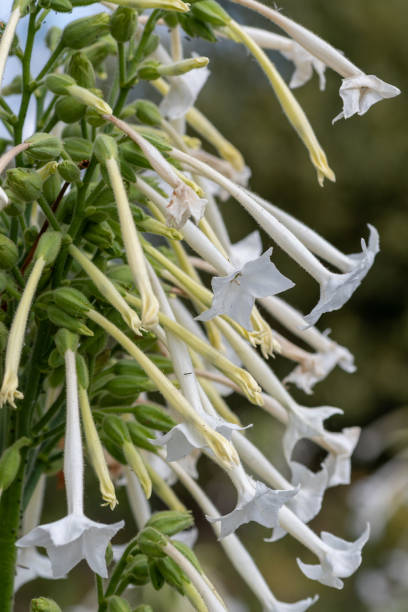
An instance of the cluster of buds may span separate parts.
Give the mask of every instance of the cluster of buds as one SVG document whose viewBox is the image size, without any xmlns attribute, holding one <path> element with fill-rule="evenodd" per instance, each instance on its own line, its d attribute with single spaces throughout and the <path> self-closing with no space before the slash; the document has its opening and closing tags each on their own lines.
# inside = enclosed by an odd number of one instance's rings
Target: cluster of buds
<svg viewBox="0 0 408 612">
<path fill-rule="evenodd" d="M 166 583 L 188 599 L 198 611 L 220 612 L 229 609 L 192 552 L 196 536 L 193 517 L 171 487 L 177 479 L 207 518 L 231 562 L 265 610 L 303 612 L 317 601 L 316 596 L 291 604 L 279 602 L 235 532 L 251 521 L 270 529 L 268 543 L 290 534 L 317 557 L 315 565 L 298 560 L 299 569 L 310 579 L 338 589 L 359 567 L 369 527 L 353 543 L 324 531 L 319 536 L 307 525 L 320 511 L 326 489 L 350 482 L 351 456 L 360 436 L 358 426 L 335 432 L 326 428 L 325 420 L 343 411 L 335 406 L 304 407 L 287 391 L 288 382 L 308 393 L 337 366 L 350 373 L 355 370 L 352 354 L 314 326 L 322 315 L 342 308 L 366 276 L 380 247 L 377 230 L 369 224 L 369 241 L 361 240 L 361 253 L 346 255 L 307 226 L 248 189 L 249 172 L 242 155 L 195 106 L 196 100 L 210 73 L 208 57 L 183 57 L 183 34 L 212 41 L 225 37 L 245 46 L 265 74 L 287 118 L 306 147 L 320 184 L 336 178 L 310 123 L 290 88 L 302 86 L 316 70 L 323 90 L 326 65 L 344 77 L 339 91 L 345 107 L 337 118 L 363 114 L 377 101 L 398 95 L 399 89 L 363 72 L 330 45 L 284 15 L 253 0 L 233 0 L 261 14 L 287 33 L 287 37 L 237 23 L 215 0 L 200 0 L 190 5 L 180 0 L 110 0 L 101 13 L 71 21 L 63 31 L 52 27 L 47 36 L 50 58 L 35 77 L 29 72 L 35 35 L 50 10 L 64 13 L 94 0 L 14 0 L 10 18 L 0 38 L 0 88 L 8 55 L 14 54 L 22 60 L 22 75 L 0 90 L 1 117 L 10 138 L 0 159 L 0 281 L 1 299 L 0 344 L 5 353 L 1 387 L 0 540 L 5 543 L 0 571 L 0 599 L 5 612 L 11 611 L 14 590 L 38 576 L 49 579 L 65 578 L 83 558 L 96 575 L 99 611 L 131 611 L 126 589 L 151 583 L 157 591 Z M 282 453 L 291 477 L 285 477 L 246 435 L 250 422 L 242 423 L 226 400 L 233 392 L 283 425 Z M 278 247 L 319 284 L 320 300 L 303 316 L 285 297 L 294 284 L 272 262 Z M 201 486 L 195 464 L 203 455 L 227 477 L 236 493 L 236 506 L 222 516 Z M 217 203 L 230 196 L 254 219 L 267 236 L 265 248 L 257 231 L 233 245 Z M 63 470 L 68 514 L 47 524 L 40 523 L 46 478 Z M 103 524 L 88 518 L 84 510 L 84 453 L 99 483 L 101 500 L 119 520 Z M 125 548 L 109 544 L 124 524 L 115 489 L 124 482 L 135 524 L 126 526 L 133 536 Z M 294 459 L 295 445 L 308 438 L 327 454 L 316 473 Z M 289 87 L 262 48 L 276 49 L 296 65 Z M 294 369 L 282 383 L 267 360 L 273 354 L 294 363 Z M 22 138 L 30 97 L 38 104 L 35 135 Z M 135 97 L 134 86 L 142 81 L 162 94 L 161 104 Z M 58 611 L 59 604 L 45 596 L 31 601 L 31 610 Z M 28 13 L 29 25 L 24 52 L 15 34 L 17 23 Z M 5 99 L 16 92 L 22 95 L 20 108 L 15 115 Z M 278 325 L 311 349 L 306 350 L 273 329 Z M 151 514 L 156 496 L 169 510 Z M 106 92 L 112 55 L 118 59 Z M 170 47 L 160 27 L 164 22 L 170 29 Z M 18 519 L 21 511 L 25 518 L 18 538 Z M 187 125 L 200 135 L 200 140 L 187 134 Z M 140 612 L 151 610 L 147 602 L 134 609 Z M 218 154 L 205 151 L 205 140 Z"/>
</svg>

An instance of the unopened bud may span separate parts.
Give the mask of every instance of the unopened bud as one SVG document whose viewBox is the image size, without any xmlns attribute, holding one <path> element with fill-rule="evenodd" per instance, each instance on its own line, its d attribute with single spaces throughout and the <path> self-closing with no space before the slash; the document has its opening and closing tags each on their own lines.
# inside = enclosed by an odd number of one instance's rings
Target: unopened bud
<svg viewBox="0 0 408 612">
<path fill-rule="evenodd" d="M 113 138 L 104 134 L 98 134 L 95 140 L 94 147 L 94 153 L 97 159 L 101 164 L 112 158 L 117 158 L 118 154 L 118 150 L 116 142 Z"/>
<path fill-rule="evenodd" d="M 55 161 L 49 161 L 43 166 L 37 170 L 37 171 L 43 182 L 44 183 L 50 176 L 54 175 L 57 171 L 58 163 Z"/>
<path fill-rule="evenodd" d="M 74 49 L 81 49 L 96 42 L 100 38 L 109 32 L 110 17 L 107 13 L 102 12 L 98 14 L 78 19 L 68 24 L 64 29 L 61 40 L 64 46 Z"/>
<path fill-rule="evenodd" d="M 38 132 L 26 140 L 30 145 L 26 152 L 26 156 L 30 159 L 34 161 L 46 162 L 57 159 L 61 153 L 62 149 L 62 143 L 59 138 L 46 133 Z"/>
<path fill-rule="evenodd" d="M 44 597 L 40 597 L 35 599 L 31 600 L 30 607 L 30 612 L 62 612 L 61 608 L 58 605 L 54 600 Z"/>
<path fill-rule="evenodd" d="M 171 510 L 154 513 L 145 525 L 156 529 L 167 536 L 171 536 L 179 532 L 189 528 L 194 524 L 194 521 L 190 511 L 181 512 Z"/>
<path fill-rule="evenodd" d="M 43 181 L 40 175 L 35 170 L 28 168 L 14 168 L 7 170 L 7 174 L 6 185 L 15 197 L 25 202 L 31 202 L 37 199 L 41 194 Z"/>
<path fill-rule="evenodd" d="M 36 257 L 38 258 L 42 257 L 45 261 L 47 265 L 52 265 L 56 258 L 59 252 L 61 245 L 62 236 L 60 232 L 54 231 L 48 231 L 41 236 L 36 252 Z"/>
<path fill-rule="evenodd" d="M 92 63 L 85 53 L 81 52 L 75 52 L 71 58 L 68 68 L 69 75 L 73 77 L 79 86 L 91 89 L 95 87 L 95 82 L 96 82 L 94 69 Z"/>
<path fill-rule="evenodd" d="M 140 604 L 140 605 L 135 608 L 134 608 L 133 612 L 154 612 L 153 609 L 150 605 L 146 604 Z"/>
<path fill-rule="evenodd" d="M 0 459 L 0 494 L 10 486 L 16 477 L 20 466 L 21 460 L 20 452 L 21 448 L 30 444 L 30 440 L 26 437 L 22 437 L 11 446 L 4 451 Z"/>
<path fill-rule="evenodd" d="M 132 411 L 139 423 L 151 429 L 166 432 L 176 425 L 176 422 L 162 409 L 155 406 L 141 404 L 134 406 Z"/>
<path fill-rule="evenodd" d="M 149 60 L 144 62 L 141 66 L 138 71 L 138 75 L 141 79 L 148 80 L 155 80 L 159 78 L 160 74 L 159 70 L 160 64 L 158 61 L 153 60 Z"/>
<path fill-rule="evenodd" d="M 149 557 L 165 557 L 165 554 L 162 549 L 166 546 L 168 540 L 164 535 L 157 530 L 151 527 L 145 527 L 140 533 L 138 537 L 138 543 L 140 550 L 144 553 Z"/>
<path fill-rule="evenodd" d="M 78 162 L 85 160 L 89 160 L 92 155 L 92 143 L 84 138 L 72 136 L 64 139 L 64 148 L 73 161 Z"/>
<path fill-rule="evenodd" d="M 162 64 L 158 69 L 159 74 L 162 76 L 179 76 L 184 74 L 194 69 L 202 68 L 208 65 L 209 59 L 206 57 L 194 57 L 188 59 L 182 60 L 174 63 L 168 64 Z"/>
<path fill-rule="evenodd" d="M 199 562 L 197 557 L 192 549 L 183 542 L 177 540 L 173 540 L 172 545 L 184 555 L 189 561 L 197 570 L 200 574 L 204 573 L 202 568 Z"/>
<path fill-rule="evenodd" d="M 63 287 L 53 290 L 53 297 L 55 304 L 64 310 L 69 314 L 74 315 L 86 314 L 92 307 L 88 299 L 79 291 L 73 288 Z"/>
<path fill-rule="evenodd" d="M 86 230 L 83 235 L 86 240 L 92 244 L 102 249 L 107 249 L 112 247 L 115 239 L 115 235 L 111 227 L 107 221 L 102 222 L 97 224 L 96 223 L 92 223 L 87 226 Z"/>
<path fill-rule="evenodd" d="M 23 85 L 22 75 L 17 75 L 8 85 L 3 87 L 1 91 L 1 95 L 5 97 L 11 95 L 17 95 L 22 93 Z"/>
<path fill-rule="evenodd" d="M 228 15 L 224 10 L 215 0 L 200 0 L 194 3 L 191 8 L 192 15 L 200 20 L 216 27 L 226 26 L 232 18 Z"/>
<path fill-rule="evenodd" d="M 81 335 L 89 336 L 93 336 L 93 332 L 80 320 L 70 316 L 55 305 L 52 304 L 47 307 L 47 315 L 49 319 L 52 323 L 58 327 L 63 327 L 76 334 Z"/>
<path fill-rule="evenodd" d="M 86 48 L 84 51 L 91 62 L 96 69 L 109 55 L 114 55 L 117 50 L 117 46 L 115 41 L 112 36 L 108 35 L 96 43 Z"/>
<path fill-rule="evenodd" d="M 144 554 L 138 554 L 132 558 L 132 560 L 127 565 L 125 571 L 129 578 L 130 583 L 136 586 L 142 586 L 150 581 L 149 570 L 149 564 L 147 556 Z"/>
<path fill-rule="evenodd" d="M 39 0 L 39 5 L 41 8 L 53 10 L 57 12 L 66 12 L 68 13 L 72 11 L 72 4 L 70 0 Z"/>
<path fill-rule="evenodd" d="M 131 440 L 134 445 L 154 453 L 158 452 L 156 448 L 149 440 L 154 436 L 149 429 L 133 421 L 129 421 L 127 425 L 128 425 L 128 429 Z"/>
<path fill-rule="evenodd" d="M 106 599 L 107 607 L 107 612 L 131 612 L 131 608 L 128 602 L 124 598 L 114 595 Z"/>
<path fill-rule="evenodd" d="M 184 594 L 184 586 L 186 581 L 189 582 L 185 574 L 173 559 L 167 557 L 163 559 L 158 559 L 157 564 L 160 571 L 168 584 L 172 586 L 177 589 L 180 593 Z"/>
<path fill-rule="evenodd" d="M 60 28 L 56 26 L 52 26 L 48 31 L 46 35 L 45 40 L 47 47 L 51 52 L 53 52 L 57 46 L 61 38 L 62 32 Z"/>
<path fill-rule="evenodd" d="M 54 73 L 47 76 L 45 80 L 45 84 L 47 88 L 54 93 L 60 95 L 65 95 L 69 93 L 67 88 L 76 84 L 73 78 L 66 74 L 58 74 Z"/>
<path fill-rule="evenodd" d="M 127 426 L 127 424 L 120 417 L 113 415 L 109 415 L 104 418 L 102 426 L 105 434 L 113 443 L 121 447 L 126 442 L 130 443 L 131 441 Z"/>
<path fill-rule="evenodd" d="M 135 10 L 121 6 L 112 14 L 110 24 L 110 30 L 114 39 L 122 43 L 129 41 L 135 34 L 137 26 L 137 14 Z"/>
<path fill-rule="evenodd" d="M 64 160 L 58 164 L 58 172 L 63 179 L 67 182 L 72 183 L 79 182 L 81 179 L 80 171 L 76 163 L 75 163 L 70 160 Z"/>
<path fill-rule="evenodd" d="M 59 98 L 56 103 L 55 108 L 55 112 L 59 120 L 63 121 L 63 122 L 68 124 L 77 122 L 83 118 L 85 114 L 86 110 L 86 105 L 68 95 Z"/>
<path fill-rule="evenodd" d="M 152 126 L 156 126 L 160 125 L 162 121 L 162 117 L 157 105 L 148 100 L 138 99 L 134 105 L 134 111 L 136 116 L 138 120 L 145 124 Z"/>
<path fill-rule="evenodd" d="M 96 90 L 92 91 L 74 84 L 67 87 L 67 93 L 72 96 L 77 100 L 86 105 L 90 107 L 96 111 L 103 114 L 112 114 L 112 110 L 110 106 L 101 98 L 100 94 L 101 94 L 100 90 Z"/>
<path fill-rule="evenodd" d="M 61 187 L 61 180 L 59 176 L 55 173 L 54 173 L 46 179 L 43 185 L 42 193 L 46 200 L 50 205 L 55 201 L 60 191 Z"/>
<path fill-rule="evenodd" d="M 79 342 L 79 338 L 77 334 L 74 334 L 68 330 L 64 328 L 58 330 L 54 338 L 55 345 L 58 351 L 61 356 L 64 356 L 68 349 L 75 353 Z"/>
<path fill-rule="evenodd" d="M 17 263 L 18 257 L 18 251 L 17 247 L 13 241 L 3 234 L 0 234 L 0 269 L 9 269 L 13 267 Z"/>
</svg>

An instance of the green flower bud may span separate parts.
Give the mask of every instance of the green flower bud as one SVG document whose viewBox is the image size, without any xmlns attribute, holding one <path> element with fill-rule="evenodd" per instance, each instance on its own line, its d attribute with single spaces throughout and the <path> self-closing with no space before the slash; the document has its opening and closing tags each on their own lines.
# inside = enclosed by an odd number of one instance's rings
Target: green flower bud
<svg viewBox="0 0 408 612">
<path fill-rule="evenodd" d="M 67 88 L 76 84 L 73 78 L 66 74 L 58 74 L 54 73 L 47 76 L 45 80 L 45 84 L 47 88 L 55 94 L 64 95 L 68 94 Z"/>
<path fill-rule="evenodd" d="M 83 236 L 87 241 L 96 246 L 102 249 L 108 249 L 112 247 L 115 239 L 115 235 L 112 229 L 107 221 L 102 222 L 97 224 L 95 223 L 91 223 L 87 226 Z"/>
<path fill-rule="evenodd" d="M 46 261 L 47 265 L 52 265 L 56 258 L 59 252 L 61 245 L 62 236 L 60 232 L 54 231 L 48 231 L 44 233 L 40 239 L 36 252 L 36 259 L 41 257 Z"/>
<path fill-rule="evenodd" d="M 109 29 L 110 19 L 108 14 L 103 12 L 98 14 L 78 19 L 68 24 L 64 29 L 61 40 L 64 46 L 74 49 L 81 49 L 86 46 L 91 45 L 104 35 L 108 33 Z"/>
<path fill-rule="evenodd" d="M 128 602 L 123 598 L 115 595 L 107 598 L 107 612 L 131 612 L 131 608 Z"/>
<path fill-rule="evenodd" d="M 105 121 L 101 116 L 94 108 L 90 107 L 89 106 L 86 110 L 85 117 L 86 122 L 93 127 L 100 127 L 105 124 Z"/>
<path fill-rule="evenodd" d="M 42 190 L 43 195 L 49 204 L 52 204 L 56 199 L 60 191 L 61 187 L 61 180 L 59 176 L 55 173 L 48 177 L 45 181 L 43 185 L 43 192 Z"/>
<path fill-rule="evenodd" d="M 79 339 L 78 335 L 71 332 L 64 328 L 60 328 L 57 332 L 54 337 L 54 341 L 57 349 L 61 356 L 64 356 L 67 350 L 70 350 L 74 352 L 77 350 Z"/>
<path fill-rule="evenodd" d="M 177 540 L 172 540 L 172 545 L 180 551 L 189 561 L 197 570 L 200 574 L 204 573 L 202 568 L 199 562 L 197 557 L 191 548 L 184 543 Z"/>
<path fill-rule="evenodd" d="M 213 32 L 211 26 L 201 20 L 194 17 L 189 13 L 188 15 L 184 14 L 179 14 L 179 22 L 181 26 L 188 35 L 192 37 L 200 37 L 211 42 L 215 42 L 217 41 L 216 37 Z"/>
<path fill-rule="evenodd" d="M 95 140 L 94 147 L 94 153 L 97 159 L 101 164 L 112 158 L 118 158 L 118 150 L 116 142 L 113 138 L 104 134 L 98 134 Z"/>
<path fill-rule="evenodd" d="M 56 326 L 65 328 L 74 333 L 80 335 L 93 336 L 93 332 L 80 320 L 70 316 L 55 305 L 52 304 L 47 307 L 47 314 L 50 321 Z"/>
<path fill-rule="evenodd" d="M 20 94 L 22 93 L 22 87 L 23 83 L 22 76 L 20 75 L 15 76 L 9 85 L 3 87 L 1 91 L 2 96 L 7 97 L 5 96 Z"/>
<path fill-rule="evenodd" d="M 157 530 L 151 527 L 146 527 L 139 533 L 138 540 L 138 544 L 141 551 L 149 557 L 164 557 L 166 556 L 162 549 L 167 543 L 167 538 L 161 533 Z"/>
<path fill-rule="evenodd" d="M 162 117 L 158 108 L 157 105 L 148 100 L 140 99 L 136 101 L 135 106 L 135 114 L 138 120 L 143 123 L 152 126 L 156 126 L 161 125 Z"/>
<path fill-rule="evenodd" d="M 194 57 L 183 60 L 169 64 L 163 64 L 158 67 L 158 71 L 161 76 L 169 77 L 182 75 L 194 69 L 201 68 L 207 66 L 209 61 L 208 57 Z"/>
<path fill-rule="evenodd" d="M 22 437 L 11 446 L 4 451 L 0 459 L 0 497 L 3 491 L 7 489 L 12 483 L 16 477 L 20 466 L 21 460 L 20 452 L 21 448 L 30 444 L 30 440 L 26 437 Z"/>
<path fill-rule="evenodd" d="M 40 597 L 35 599 L 31 600 L 30 607 L 30 612 L 62 612 L 61 608 L 58 605 L 54 600 L 44 597 Z"/>
<path fill-rule="evenodd" d="M 81 52 L 75 52 L 71 58 L 68 69 L 68 73 L 74 78 L 79 86 L 91 89 L 95 87 L 96 79 L 94 69 L 92 63 L 85 53 Z"/>
<path fill-rule="evenodd" d="M 123 43 L 129 41 L 135 34 L 138 20 L 136 11 L 125 7 L 118 7 L 111 17 L 110 26 L 110 30 L 113 37 L 116 40 Z"/>
<path fill-rule="evenodd" d="M 201 21 L 206 22 L 216 27 L 222 27 L 227 25 L 231 19 L 229 15 L 225 11 L 215 0 L 199 0 L 198 2 L 194 2 L 191 7 L 192 15 Z"/>
<path fill-rule="evenodd" d="M 165 580 L 158 567 L 156 560 L 150 560 L 149 565 L 149 575 L 150 581 L 152 585 L 155 590 L 159 590 L 164 586 Z"/>
<path fill-rule="evenodd" d="M 112 442 L 120 447 L 126 442 L 130 443 L 131 441 L 130 435 L 127 426 L 126 422 L 119 417 L 114 415 L 109 415 L 104 418 L 102 425 L 103 430 L 105 434 Z"/>
<path fill-rule="evenodd" d="M 0 233 L 0 269 L 4 269 L 6 270 L 11 268 L 17 263 L 18 257 L 18 250 L 16 244 L 6 236 Z"/>
<path fill-rule="evenodd" d="M 53 297 L 55 304 L 73 316 L 87 313 L 87 312 L 93 308 L 87 298 L 79 291 L 70 287 L 61 287 L 53 290 Z"/>
<path fill-rule="evenodd" d="M 134 445 L 149 451 L 156 453 L 158 449 L 150 443 L 149 439 L 153 438 L 153 434 L 150 430 L 135 422 L 129 421 L 127 424 L 128 430 L 131 440 Z"/>
<path fill-rule="evenodd" d="M 62 368 L 65 378 L 65 374 L 64 359 L 63 357 L 57 349 L 53 349 L 49 355 L 48 358 L 48 364 L 52 369 L 61 368 Z"/>
<path fill-rule="evenodd" d="M 30 144 L 30 147 L 26 150 L 26 155 L 30 160 L 35 161 L 46 162 L 57 159 L 61 153 L 62 149 L 62 143 L 60 139 L 49 134 L 39 132 L 27 139 L 26 142 Z"/>
<path fill-rule="evenodd" d="M 185 574 L 177 564 L 171 558 L 167 557 L 166 558 L 157 560 L 157 564 L 160 571 L 164 577 L 167 583 L 178 590 L 182 594 L 184 594 L 184 584 L 190 581 Z"/>
<path fill-rule="evenodd" d="M 87 56 L 96 69 L 109 55 L 115 55 L 117 50 L 117 46 L 115 40 L 109 35 L 83 50 Z"/>
<path fill-rule="evenodd" d="M 149 162 L 146 158 L 141 151 L 140 147 L 133 142 L 126 142 L 120 146 L 120 151 L 121 157 L 131 164 L 138 167 L 143 168 L 150 169 L 152 168 Z"/>
<path fill-rule="evenodd" d="M 23 237 L 25 248 L 28 249 L 33 245 L 38 236 L 39 230 L 34 226 L 24 229 L 24 233 Z"/>
<path fill-rule="evenodd" d="M 69 124 L 77 122 L 83 118 L 87 109 L 86 105 L 68 95 L 67 96 L 63 96 L 57 100 L 55 107 L 55 112 L 59 120 Z"/>
<path fill-rule="evenodd" d="M 169 511 L 164 511 L 153 514 L 146 524 L 146 526 L 153 527 L 162 533 L 168 536 L 172 536 L 179 532 L 192 527 L 194 523 L 194 519 L 189 511 L 183 512 L 168 510 Z"/>
<path fill-rule="evenodd" d="M 92 156 L 92 143 L 85 139 L 80 137 L 69 137 L 64 139 L 64 148 L 73 161 L 78 162 L 84 160 L 89 160 Z"/>
<path fill-rule="evenodd" d="M 52 52 L 55 50 L 61 38 L 62 32 L 60 28 L 56 26 L 52 26 L 48 31 L 45 38 L 46 44 L 48 49 Z"/>
<path fill-rule="evenodd" d="M 160 64 L 158 61 L 152 60 L 146 60 L 141 66 L 138 71 L 138 75 L 140 79 L 147 80 L 155 80 L 159 78 L 160 74 L 159 70 Z"/>
<path fill-rule="evenodd" d="M 156 430 L 166 432 L 176 425 L 176 422 L 162 409 L 155 406 L 141 404 L 136 406 L 131 410 L 139 423 L 146 427 Z"/>
<path fill-rule="evenodd" d="M 58 172 L 64 181 L 71 183 L 79 182 L 81 180 L 81 176 L 80 171 L 76 163 L 75 163 L 70 160 L 64 160 L 58 164 Z"/>
<path fill-rule="evenodd" d="M 76 367 L 77 371 L 78 383 L 83 389 L 88 389 L 89 385 L 89 373 L 88 368 L 86 362 L 84 358 L 81 354 L 77 353 L 76 356 Z"/>
<path fill-rule="evenodd" d="M 12 168 L 7 171 L 6 185 L 16 199 L 20 199 L 24 202 L 31 202 L 37 199 L 41 195 L 43 182 L 40 175 L 35 170 L 27 168 Z"/>
<path fill-rule="evenodd" d="M 122 376 L 124 375 L 115 377 L 115 378 L 107 384 L 107 390 L 116 397 L 124 398 L 137 395 L 142 392 L 153 391 L 157 390 L 156 386 L 150 379 L 143 375 L 137 376 Z"/>
<path fill-rule="evenodd" d="M 147 556 L 143 554 L 138 554 L 133 557 L 130 563 L 126 567 L 125 571 L 129 578 L 129 582 L 134 585 L 138 586 L 142 586 L 149 582 L 149 564 Z"/>
<path fill-rule="evenodd" d="M 72 3 L 68 0 L 39 0 L 39 5 L 41 8 L 53 10 L 57 12 L 71 12 L 73 7 L 72 8 Z"/>
<path fill-rule="evenodd" d="M 68 124 L 63 127 L 61 134 L 63 139 L 69 138 L 73 137 L 77 138 L 81 138 L 82 131 L 81 130 L 81 126 L 77 123 L 73 124 Z"/>
<path fill-rule="evenodd" d="M 153 218 L 146 215 L 145 218 L 140 221 L 136 221 L 137 227 L 143 232 L 147 232 L 163 236 L 172 240 L 182 240 L 183 236 L 181 232 L 174 228 L 170 228 L 166 225 L 158 220 Z"/>
</svg>

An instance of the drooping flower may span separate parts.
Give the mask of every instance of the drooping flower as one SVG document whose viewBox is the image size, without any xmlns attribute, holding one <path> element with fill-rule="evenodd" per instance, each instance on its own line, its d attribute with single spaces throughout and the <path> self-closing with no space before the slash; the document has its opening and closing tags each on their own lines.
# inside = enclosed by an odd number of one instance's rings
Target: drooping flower
<svg viewBox="0 0 408 612">
<path fill-rule="evenodd" d="M 225 277 L 213 277 L 211 285 L 214 295 L 211 308 L 198 315 L 197 320 L 207 321 L 221 314 L 227 314 L 246 329 L 251 329 L 250 317 L 256 297 L 264 297 L 277 294 L 294 286 L 294 283 L 281 274 L 276 267 L 270 260 L 272 249 L 271 247 L 260 257 L 247 263 L 240 269 Z"/>
<path fill-rule="evenodd" d="M 207 201 L 205 199 L 201 198 L 187 185 L 180 181 L 178 185 L 174 189 L 170 201 L 167 206 L 166 213 L 166 221 L 169 226 L 178 229 L 183 227 L 191 215 L 195 220 L 198 223 L 204 214 Z"/>
<path fill-rule="evenodd" d="M 369 109 L 373 105 L 381 100 L 391 98 L 398 96 L 401 92 L 398 88 L 385 82 L 374 75 L 360 74 L 362 75 L 353 76 L 343 79 L 339 92 L 343 102 L 343 111 L 333 119 L 333 123 L 342 118 L 347 119 L 356 114 L 361 115 L 365 114 Z"/>
</svg>

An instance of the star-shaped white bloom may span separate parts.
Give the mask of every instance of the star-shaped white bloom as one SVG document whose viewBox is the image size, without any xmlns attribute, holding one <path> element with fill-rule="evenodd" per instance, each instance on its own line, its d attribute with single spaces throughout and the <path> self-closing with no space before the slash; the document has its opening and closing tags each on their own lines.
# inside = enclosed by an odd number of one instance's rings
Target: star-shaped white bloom
<svg viewBox="0 0 408 612">
<path fill-rule="evenodd" d="M 170 88 L 168 92 L 162 101 L 159 107 L 162 114 L 172 120 L 184 117 L 188 110 L 194 105 L 201 90 L 205 84 L 210 74 L 210 70 L 206 67 L 202 67 L 193 70 L 183 75 L 169 78 Z"/>
<path fill-rule="evenodd" d="M 223 516 L 215 517 L 207 517 L 208 522 L 220 522 L 220 533 L 219 540 L 231 534 L 242 525 L 253 521 L 266 527 L 274 527 L 278 525 L 278 515 L 280 508 L 298 494 L 298 489 L 284 490 L 273 490 L 260 481 L 256 481 L 251 494 L 241 495 L 236 506 L 233 511 Z"/>
<path fill-rule="evenodd" d="M 342 118 L 347 119 L 356 114 L 361 115 L 365 114 L 372 105 L 384 99 L 396 97 L 401 93 L 400 89 L 383 81 L 374 75 L 368 75 L 362 74 L 343 79 L 339 92 L 343 102 L 343 111 L 333 119 L 333 123 Z"/>
<path fill-rule="evenodd" d="M 300 87 L 309 81 L 313 75 L 313 69 L 315 70 L 319 78 L 319 82 L 320 90 L 324 90 L 326 85 L 325 72 L 326 67 L 324 63 L 312 55 L 300 45 L 293 41 L 292 48 L 288 50 L 280 51 L 283 56 L 295 64 L 295 69 L 292 75 L 289 85 L 292 89 Z"/>
<path fill-rule="evenodd" d="M 260 257 L 262 252 L 262 241 L 261 236 L 258 230 L 255 230 L 239 241 L 234 244 L 231 244 L 230 249 L 230 260 L 232 265 L 237 268 L 241 268 L 247 263 Z"/>
<path fill-rule="evenodd" d="M 346 578 L 350 576 L 357 570 L 361 563 L 362 559 L 361 551 L 368 539 L 369 535 L 369 524 L 360 537 L 354 542 L 349 542 L 327 532 L 321 532 L 321 539 L 325 545 L 320 564 L 306 564 L 297 558 L 297 562 L 302 572 L 310 579 L 319 581 L 323 584 L 339 589 L 343 589 L 343 583 L 341 578 Z"/>
<path fill-rule="evenodd" d="M 231 317 L 246 329 L 251 329 L 250 317 L 256 298 L 270 296 L 284 291 L 294 286 L 293 282 L 280 273 L 276 267 L 270 260 L 272 248 L 269 248 L 263 255 L 252 261 L 248 262 L 228 276 L 220 277 L 213 277 L 211 284 L 214 295 L 211 308 L 200 314 L 197 319 L 203 321 L 207 321 L 218 315 L 225 314 Z"/>
<path fill-rule="evenodd" d="M 30 547 L 28 548 L 18 550 L 18 554 L 16 568 L 16 575 L 14 581 L 14 591 L 16 592 L 25 584 L 38 578 L 53 579 L 52 565 L 48 557 L 37 552 L 36 547 Z"/>
<path fill-rule="evenodd" d="M 207 201 L 196 194 L 193 189 L 181 181 L 180 181 L 178 186 L 174 189 L 169 203 L 166 209 L 166 219 L 167 225 L 178 229 L 182 228 L 191 215 L 196 221 L 198 223 L 204 214 Z"/>
<path fill-rule="evenodd" d="M 321 289 L 319 302 L 307 316 L 305 316 L 305 321 L 310 325 L 314 325 L 323 314 L 329 312 L 340 309 L 348 300 L 357 288 L 370 269 L 379 250 L 379 236 L 377 231 L 372 225 L 368 225 L 370 232 L 368 247 L 364 239 L 361 240 L 362 252 L 348 256 L 355 261 L 355 267 L 350 272 L 342 274 L 331 274 L 327 282 L 321 285 Z"/>
<path fill-rule="evenodd" d="M 61 578 L 66 574 L 84 558 L 92 570 L 104 578 L 108 576 L 105 558 L 106 549 L 110 541 L 124 525 L 124 520 L 110 525 L 94 522 L 82 514 L 72 513 L 57 521 L 36 527 L 16 542 L 17 546 L 23 548 L 37 546 L 46 548 L 52 567 L 52 574 L 54 578 Z"/>
</svg>

